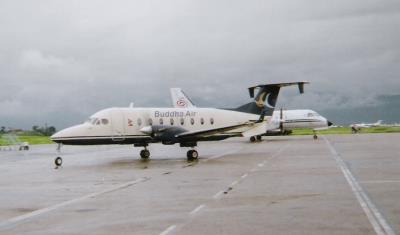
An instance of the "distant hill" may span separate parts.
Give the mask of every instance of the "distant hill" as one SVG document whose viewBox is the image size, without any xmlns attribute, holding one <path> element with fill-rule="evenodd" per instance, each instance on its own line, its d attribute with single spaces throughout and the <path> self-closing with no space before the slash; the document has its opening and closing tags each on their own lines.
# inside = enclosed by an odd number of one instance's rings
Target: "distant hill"
<svg viewBox="0 0 400 235">
<path fill-rule="evenodd" d="M 383 120 L 384 123 L 400 123 L 400 95 L 389 95 L 385 96 L 378 96 L 378 105 L 353 108 L 337 109 L 333 109 L 321 110 L 319 113 L 333 122 L 337 125 L 348 125 L 353 123 L 368 122 L 375 122 L 378 120 Z"/>
</svg>

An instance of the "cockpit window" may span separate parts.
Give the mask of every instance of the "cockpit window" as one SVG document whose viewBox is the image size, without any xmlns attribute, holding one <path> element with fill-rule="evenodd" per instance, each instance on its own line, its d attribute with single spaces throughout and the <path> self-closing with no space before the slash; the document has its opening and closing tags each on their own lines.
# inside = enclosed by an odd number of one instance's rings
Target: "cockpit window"
<svg viewBox="0 0 400 235">
<path fill-rule="evenodd" d="M 88 123 L 94 125 L 101 125 L 99 124 L 107 125 L 109 122 L 109 120 L 104 118 L 103 119 L 95 118 L 90 118 L 84 123 Z"/>
<path fill-rule="evenodd" d="M 319 115 L 319 114 L 315 112 L 311 112 L 307 114 L 307 117 L 318 117 Z"/>
<path fill-rule="evenodd" d="M 91 123 L 89 124 L 95 125 L 98 120 L 98 118 L 89 118 L 86 122 L 87 123 Z"/>
</svg>

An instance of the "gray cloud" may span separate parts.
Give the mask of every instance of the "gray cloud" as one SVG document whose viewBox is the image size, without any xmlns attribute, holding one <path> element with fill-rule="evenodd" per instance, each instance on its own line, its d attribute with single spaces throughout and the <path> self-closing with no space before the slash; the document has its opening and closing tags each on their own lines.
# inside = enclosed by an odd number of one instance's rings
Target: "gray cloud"
<svg viewBox="0 0 400 235">
<path fill-rule="evenodd" d="M 396 0 L 380 1 L 375 0 L 327 1 L 314 0 L 272 1 L 52 1 L 1 1 L 0 6 L 0 77 L 2 90 L 0 94 L 0 125 L 30 128 L 34 124 L 48 123 L 63 127 L 80 121 L 99 109 L 111 106 L 126 106 L 132 101 L 139 106 L 169 106 L 169 87 L 183 87 L 199 105 L 221 107 L 240 105 L 248 99 L 246 87 L 259 83 L 301 80 L 312 82 L 304 96 L 298 96 L 294 88 L 283 91 L 278 105 L 288 108 L 312 108 L 318 110 L 335 107 L 342 108 L 376 105 L 380 101 L 375 98 L 383 94 L 398 94 L 400 86 L 400 46 L 400 2 Z"/>
</svg>

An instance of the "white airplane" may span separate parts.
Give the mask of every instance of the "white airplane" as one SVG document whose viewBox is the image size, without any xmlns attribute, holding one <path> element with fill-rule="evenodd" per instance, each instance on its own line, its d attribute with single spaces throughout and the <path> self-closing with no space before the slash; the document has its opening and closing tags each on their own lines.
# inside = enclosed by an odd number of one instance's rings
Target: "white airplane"
<svg viewBox="0 0 400 235">
<path fill-rule="evenodd" d="M 247 137 L 259 135 L 264 133 L 271 119 L 280 89 L 287 86 L 297 85 L 300 93 L 304 93 L 304 85 L 309 82 L 292 82 L 260 85 L 249 88 L 250 96 L 254 101 L 233 109 L 199 108 L 137 108 L 133 107 L 123 108 L 110 108 L 102 110 L 92 115 L 85 123 L 70 127 L 56 133 L 50 138 L 58 144 L 58 151 L 62 144 L 69 145 L 90 145 L 113 144 L 132 144 L 136 147 L 145 147 L 140 153 L 142 159 L 150 158 L 150 152 L 146 147 L 152 143 L 161 143 L 167 145 L 180 144 L 180 147 L 188 147 L 192 148 L 187 153 L 188 160 L 198 159 L 198 152 L 194 149 L 199 141 L 216 141 L 234 137 Z M 59 155 L 55 160 L 56 166 L 62 166 L 62 159 Z"/>
<path fill-rule="evenodd" d="M 382 120 L 379 120 L 375 123 L 361 123 L 351 124 L 350 127 L 353 134 L 357 133 L 363 128 L 368 128 L 382 126 Z"/>
<path fill-rule="evenodd" d="M 373 123 L 361 123 L 351 124 L 350 127 L 359 128 L 357 129 L 361 128 L 364 128 L 377 127 L 382 125 L 383 120 L 378 120 L 377 122 Z"/>
<path fill-rule="evenodd" d="M 257 140 L 261 140 L 262 136 L 269 135 L 276 135 L 288 133 L 295 129 L 312 129 L 314 132 L 314 139 L 317 139 L 316 131 L 326 129 L 332 126 L 332 122 L 328 121 L 327 119 L 320 115 L 316 112 L 312 110 L 282 110 L 273 112 L 272 118 L 270 123 L 264 133 L 260 135 L 250 137 L 250 141 L 254 142 Z M 181 88 L 171 88 L 171 96 L 173 105 L 175 108 L 188 107 L 196 107 L 189 97 L 185 94 Z"/>
<path fill-rule="evenodd" d="M 267 133 L 264 135 L 284 134 L 289 133 L 296 129 L 312 129 L 314 133 L 313 138 L 317 139 L 318 137 L 316 133 L 318 131 L 327 129 L 334 124 L 313 110 L 303 109 L 301 110 L 286 110 L 274 111 L 271 122 L 275 123 L 276 128 L 271 130 L 267 130 Z"/>
</svg>

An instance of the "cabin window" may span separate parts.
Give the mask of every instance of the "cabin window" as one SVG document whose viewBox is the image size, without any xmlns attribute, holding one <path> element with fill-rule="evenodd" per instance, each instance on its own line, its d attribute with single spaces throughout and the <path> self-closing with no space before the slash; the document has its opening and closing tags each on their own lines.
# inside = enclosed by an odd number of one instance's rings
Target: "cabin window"
<svg viewBox="0 0 400 235">
<path fill-rule="evenodd" d="M 161 117 L 159 120 L 159 124 L 162 125 L 163 125 L 163 119 Z"/>
<path fill-rule="evenodd" d="M 148 120 L 148 124 L 151 125 L 153 124 L 153 121 L 150 117 Z"/>
<path fill-rule="evenodd" d="M 191 121 L 191 125 L 194 125 L 195 121 L 194 118 L 191 118 L 190 123 Z"/>
<path fill-rule="evenodd" d="M 201 125 L 204 125 L 204 118 L 201 118 L 200 121 Z"/>
<path fill-rule="evenodd" d="M 138 126 L 141 126 L 142 122 L 141 118 L 138 118 L 137 121 Z"/>
<path fill-rule="evenodd" d="M 108 119 L 101 119 L 101 121 L 103 125 L 107 125 L 109 123 Z"/>
<path fill-rule="evenodd" d="M 214 123 L 214 119 L 212 118 L 210 118 L 210 124 L 213 125 Z"/>
<path fill-rule="evenodd" d="M 174 125 L 174 119 L 172 117 L 170 120 L 170 124 L 173 125 Z"/>
<path fill-rule="evenodd" d="M 183 125 L 184 125 L 184 118 L 181 118 L 180 120 L 180 124 Z"/>
</svg>

